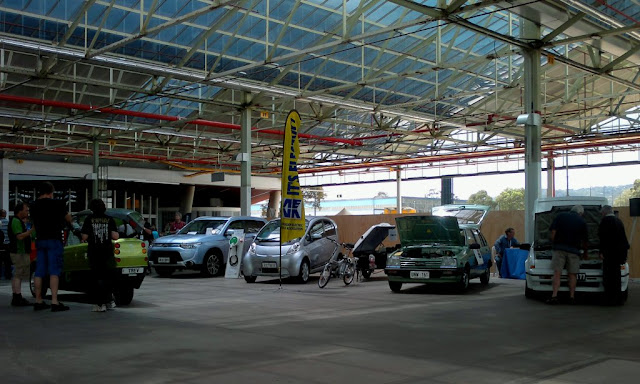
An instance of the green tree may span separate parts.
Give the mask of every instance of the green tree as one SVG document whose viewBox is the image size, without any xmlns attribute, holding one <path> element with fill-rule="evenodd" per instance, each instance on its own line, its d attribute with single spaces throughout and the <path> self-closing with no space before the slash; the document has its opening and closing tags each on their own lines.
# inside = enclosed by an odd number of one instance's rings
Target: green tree
<svg viewBox="0 0 640 384">
<path fill-rule="evenodd" d="M 314 215 L 316 215 L 316 210 L 321 210 L 321 202 L 325 199 L 326 195 L 322 187 L 315 187 L 312 189 L 303 188 L 303 197 L 305 204 L 313 207 L 314 211 Z"/>
<path fill-rule="evenodd" d="M 473 204 L 484 205 L 490 206 L 492 209 L 496 207 L 497 204 L 491 196 L 489 196 L 486 190 L 481 190 L 469 196 L 468 200 L 467 200 L 469 204 Z"/>
<path fill-rule="evenodd" d="M 636 179 L 632 187 L 624 191 L 617 197 L 613 203 L 614 206 L 629 206 L 629 198 L 640 198 L 640 179 Z"/>
<path fill-rule="evenodd" d="M 525 192 L 524 188 L 517 189 L 507 188 L 500 193 L 495 200 L 497 204 L 499 210 L 524 210 L 525 206 Z"/>
</svg>

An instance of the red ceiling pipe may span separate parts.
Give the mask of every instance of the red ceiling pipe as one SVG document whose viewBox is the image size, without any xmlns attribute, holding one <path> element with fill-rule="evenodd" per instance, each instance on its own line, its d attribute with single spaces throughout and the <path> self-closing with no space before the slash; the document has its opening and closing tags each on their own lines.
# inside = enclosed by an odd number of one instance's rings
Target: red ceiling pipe
<svg viewBox="0 0 640 384">
<path fill-rule="evenodd" d="M 524 147 L 516 147 L 476 152 L 441 155 L 426 156 L 414 158 L 389 160 L 356 164 L 349 164 L 321 167 L 298 169 L 300 174 L 320 173 L 340 171 L 356 169 L 382 167 L 391 167 L 412 164 L 449 161 L 502 156 L 520 154 L 524 153 Z M 610 145 L 619 145 L 640 144 L 640 135 L 633 136 L 602 138 L 596 138 L 587 141 L 569 142 L 542 145 L 541 152 L 553 151 L 572 150 L 599 147 Z"/>
<path fill-rule="evenodd" d="M 223 165 L 227 165 L 237 167 L 237 165 L 221 164 L 216 161 L 199 159 L 179 158 L 170 158 L 158 156 L 122 153 L 104 152 L 100 152 L 99 155 L 101 158 L 126 159 L 152 161 L 160 161 L 186 163 L 209 165 L 214 165 L 218 166 Z M 20 150 L 29 152 L 38 151 L 50 152 L 58 154 L 78 155 L 87 156 L 93 156 L 93 150 L 76 149 L 58 147 L 56 148 L 51 148 L 41 147 L 34 145 L 29 145 L 6 143 L 0 143 L 0 149 Z"/>
<path fill-rule="evenodd" d="M 166 121 L 179 121 L 185 119 L 180 117 L 164 115 L 121 109 L 106 107 L 94 107 L 90 105 L 73 103 L 53 100 L 48 100 L 26 97 L 4 94 L 0 94 L 0 101 L 55 107 L 85 111 L 92 111 L 98 113 L 103 113 L 136 117 Z M 345 144 L 353 146 L 362 146 L 362 140 L 355 140 L 320 136 L 311 134 L 299 133 L 298 136 L 305 139 L 324 141 L 334 143 Z M 198 119 L 184 121 L 187 124 L 194 124 L 226 129 L 241 130 L 241 125 Z M 259 129 L 253 126 L 252 130 L 267 134 L 284 135 L 283 131 L 268 129 Z"/>
</svg>

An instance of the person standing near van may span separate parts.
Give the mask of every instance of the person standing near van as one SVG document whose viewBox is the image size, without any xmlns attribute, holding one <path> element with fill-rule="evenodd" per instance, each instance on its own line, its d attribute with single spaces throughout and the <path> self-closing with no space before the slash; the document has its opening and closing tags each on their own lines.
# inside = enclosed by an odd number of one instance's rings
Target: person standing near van
<svg viewBox="0 0 640 384">
<path fill-rule="evenodd" d="M 552 297 L 545 302 L 551 304 L 557 304 L 558 301 L 557 296 L 560 285 L 562 270 L 566 267 L 568 275 L 568 283 L 570 291 L 570 304 L 575 303 L 575 292 L 577 281 L 577 277 L 580 267 L 580 259 L 581 249 L 584 253 L 584 257 L 587 257 L 588 247 L 588 231 L 586 221 L 581 217 L 584 213 L 584 208 L 580 205 L 574 205 L 570 212 L 564 212 L 557 215 L 550 226 L 552 245 L 552 258 L 551 265 L 554 271 L 552 283 L 553 290 Z"/>
<path fill-rule="evenodd" d="M 496 266 L 498 270 L 499 276 L 502 277 L 501 270 L 502 261 L 504 257 L 504 253 L 505 249 L 507 249 L 519 246 L 520 244 L 515 237 L 515 229 L 510 227 L 505 230 L 505 234 L 497 239 L 494 245 L 496 252 Z"/>
<path fill-rule="evenodd" d="M 21 307 L 34 305 L 23 297 L 21 293 L 22 280 L 29 281 L 30 275 L 30 257 L 32 228 L 27 228 L 24 221 L 29 216 L 29 208 L 27 204 L 23 202 L 19 202 L 14 209 L 14 215 L 11 220 L 8 228 L 10 244 L 9 249 L 10 254 L 14 268 L 14 275 L 12 281 L 12 297 L 11 306 Z"/>
<path fill-rule="evenodd" d="M 600 257 L 603 261 L 603 283 L 605 291 L 605 296 L 608 304 L 617 305 L 622 304 L 621 289 L 621 271 L 620 266 L 625 263 L 627 259 L 627 255 L 630 245 L 627 239 L 624 225 L 620 219 L 616 217 L 611 206 L 605 205 L 601 208 L 602 219 L 599 225 L 598 232 L 600 243 Z"/>
<path fill-rule="evenodd" d="M 89 209 L 93 212 L 85 220 L 81 231 L 82 235 L 82 240 L 88 242 L 88 249 L 87 254 L 92 275 L 93 287 L 91 290 L 91 298 L 94 305 L 92 311 L 95 312 L 105 312 L 107 309 L 107 305 L 112 305 L 113 284 L 115 277 L 116 267 L 116 263 L 114 255 L 114 247 L 112 241 L 119 239 L 119 234 L 114 220 L 106 214 L 106 207 L 102 199 L 93 199 L 89 205 Z"/>
<path fill-rule="evenodd" d="M 37 311 L 51 308 L 51 312 L 69 311 L 69 307 L 58 301 L 59 277 L 63 269 L 63 231 L 67 212 L 64 201 L 53 199 L 55 189 L 52 183 L 46 181 L 41 185 L 39 197 L 31 206 L 31 215 L 36 233 L 36 243 L 37 257 L 35 277 L 36 302 L 33 309 Z M 42 281 L 48 272 L 52 298 L 51 305 L 44 302 L 42 295 Z"/>
</svg>

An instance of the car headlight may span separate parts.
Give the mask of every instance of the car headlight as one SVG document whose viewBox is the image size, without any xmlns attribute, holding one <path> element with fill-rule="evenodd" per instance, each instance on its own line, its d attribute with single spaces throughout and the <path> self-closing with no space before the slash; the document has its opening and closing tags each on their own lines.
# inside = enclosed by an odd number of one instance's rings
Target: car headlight
<svg viewBox="0 0 640 384">
<path fill-rule="evenodd" d="M 248 251 L 250 255 L 255 255 L 256 253 L 256 244 L 254 243 L 253 242 L 250 246 L 249 251 Z"/>
<path fill-rule="evenodd" d="M 297 242 L 293 244 L 286 253 L 286 255 L 290 255 L 296 253 L 300 248 L 300 244 L 301 243 Z"/>
<path fill-rule="evenodd" d="M 386 266 L 389 267 L 396 267 L 400 266 L 400 258 L 399 256 L 395 256 L 391 255 L 387 257 L 387 261 Z"/>
<path fill-rule="evenodd" d="M 457 259 L 454 257 L 443 257 L 441 263 L 441 267 L 448 267 L 446 268 L 456 267 L 457 265 Z"/>
<path fill-rule="evenodd" d="M 186 249 L 192 249 L 196 248 L 202 244 L 201 242 L 197 242 L 195 243 L 181 243 L 180 246 L 181 248 Z"/>
</svg>

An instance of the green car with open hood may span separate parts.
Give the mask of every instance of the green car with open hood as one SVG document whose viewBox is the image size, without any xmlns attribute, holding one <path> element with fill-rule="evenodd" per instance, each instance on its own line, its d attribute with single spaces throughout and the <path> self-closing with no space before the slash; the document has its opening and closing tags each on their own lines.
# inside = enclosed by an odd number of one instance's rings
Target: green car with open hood
<svg viewBox="0 0 640 384">
<path fill-rule="evenodd" d="M 489 206 L 475 205 L 448 205 L 432 208 L 432 216 L 411 215 L 396 218 L 397 229 L 402 247 L 388 256 L 385 269 L 392 292 L 399 292 L 404 283 L 416 283 L 423 284 L 448 283 L 457 285 L 462 291 L 468 288 L 470 278 L 480 278 L 481 284 L 488 284 L 490 276 L 491 260 L 490 246 L 480 231 L 480 225 L 489 210 Z"/>
</svg>

